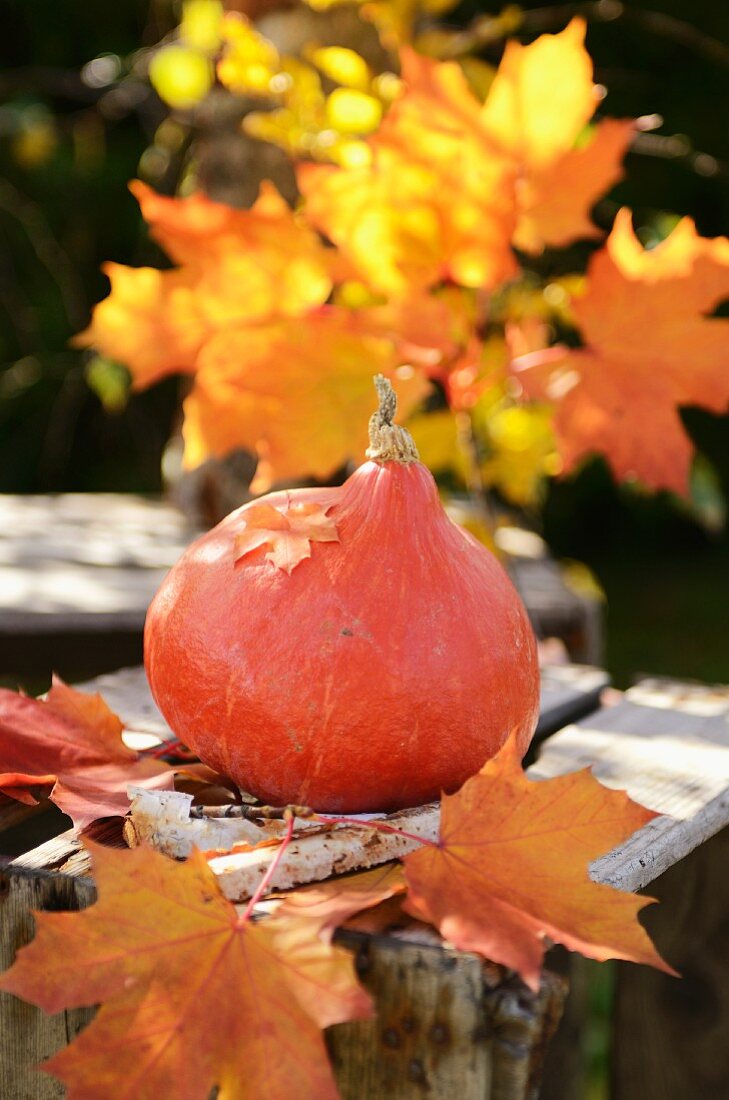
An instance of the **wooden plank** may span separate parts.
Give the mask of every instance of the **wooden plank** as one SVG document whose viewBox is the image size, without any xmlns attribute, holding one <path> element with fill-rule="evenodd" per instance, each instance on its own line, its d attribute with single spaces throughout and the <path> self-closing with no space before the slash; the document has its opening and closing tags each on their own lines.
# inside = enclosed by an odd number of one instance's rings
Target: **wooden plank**
<svg viewBox="0 0 729 1100">
<path fill-rule="evenodd" d="M 588 766 L 606 786 L 626 790 L 634 799 L 662 814 L 617 849 L 596 861 L 591 868 L 592 878 L 625 890 L 641 889 L 729 823 L 729 692 L 690 690 L 690 686 L 649 681 L 629 690 L 617 706 L 605 708 L 549 738 L 528 774 L 541 779 Z"/>
<path fill-rule="evenodd" d="M 555 735 L 544 747 L 532 775 L 561 774 L 567 767 L 591 765 L 601 782 L 620 788 L 663 814 L 614 852 L 591 865 L 592 877 L 630 891 L 642 888 L 665 904 L 648 907 L 641 917 L 662 954 L 685 976 L 679 981 L 645 967 L 617 964 L 616 1014 L 613 1044 L 613 1100 L 641 1100 L 653 1096 L 666 1100 L 684 1100 L 695 1095 L 710 1100 L 725 1100 L 729 1078 L 729 1053 L 724 1039 L 729 1029 L 727 910 L 729 902 L 726 872 L 729 811 L 729 690 L 651 677 L 630 689 L 617 706 L 605 709 Z M 590 1004 L 586 976 L 591 964 L 576 957 L 568 965 L 570 993 L 563 1021 L 550 1051 L 543 1083 L 544 1100 L 582 1100 L 586 1092 L 584 1027 Z"/>
<path fill-rule="evenodd" d="M 65 494 L 55 495 L 0 496 L 0 634 L 36 633 L 51 628 L 108 630 L 110 616 L 117 629 L 123 626 L 141 628 L 148 603 L 162 579 L 195 533 L 178 510 L 159 500 L 124 494 Z"/>
<path fill-rule="evenodd" d="M 599 708 L 601 695 L 610 682 L 610 678 L 604 670 L 588 665 L 567 664 L 542 667 L 541 672 L 540 699 L 540 715 L 534 738 L 535 745 L 569 723 L 574 722 Z"/>
<path fill-rule="evenodd" d="M 491 1095 L 493 1076 L 493 1052 L 487 1031 L 488 1015 L 484 1011 L 485 984 L 483 967 L 474 955 L 461 955 L 438 948 L 399 942 L 392 939 L 349 933 L 337 939 L 354 950 L 358 975 L 377 1001 L 376 1018 L 336 1026 L 328 1033 L 328 1045 L 342 1100 L 381 1100 L 385 1097 L 401 1100 L 421 1100 L 423 1095 L 444 1098 L 457 1095 L 463 1100 L 487 1100 Z"/>
<path fill-rule="evenodd" d="M 0 495 L 0 665 L 7 675 L 47 679 L 51 670 L 75 680 L 142 659 L 142 630 L 147 607 L 163 577 L 196 532 L 176 509 L 159 500 L 124 494 Z"/>
<path fill-rule="evenodd" d="M 8 994 L 0 993 L 0 1097 L 9 1100 L 55 1100 L 64 1096 L 65 1091 L 59 1083 L 47 1075 L 39 1072 L 35 1067 L 71 1041 L 93 1016 L 93 1009 L 77 1009 L 50 1015 Z M 33 938 L 33 910 L 79 910 L 94 900 L 93 884 L 72 877 L 27 871 L 16 868 L 12 870 L 0 870 L 0 971 L 10 966 L 18 949 Z"/>
<path fill-rule="evenodd" d="M 651 969 L 618 964 L 615 1009 L 615 1039 L 611 1048 L 612 1100 L 644 1100 L 650 1096 L 666 1100 L 726 1100 L 729 1090 L 729 939 L 726 922 L 729 911 L 729 829 L 725 829 L 651 883 L 650 894 L 662 903 L 645 909 L 644 923 L 660 951 L 682 975 L 680 982 Z"/>
</svg>

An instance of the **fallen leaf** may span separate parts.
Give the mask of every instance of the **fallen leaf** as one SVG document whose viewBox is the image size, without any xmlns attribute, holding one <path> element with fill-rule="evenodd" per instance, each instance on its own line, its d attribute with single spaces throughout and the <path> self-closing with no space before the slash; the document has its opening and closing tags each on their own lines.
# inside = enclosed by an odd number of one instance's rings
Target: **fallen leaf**
<svg viewBox="0 0 729 1100">
<path fill-rule="evenodd" d="M 647 487 L 687 495 L 693 446 L 681 423 L 678 406 L 697 405 L 722 414 L 729 405 L 729 320 L 707 316 L 729 293 L 729 238 L 706 239 L 697 235 L 692 219 L 684 218 L 663 242 L 651 250 L 643 250 L 633 230 L 629 210 L 621 210 L 605 247 L 594 256 L 589 266 L 586 291 L 571 306 L 585 346 L 576 350 L 553 348 L 514 360 L 519 380 L 529 396 L 550 402 L 555 407 L 554 426 L 565 471 L 571 471 L 587 454 L 603 453 L 618 480 L 637 478 Z"/>
<path fill-rule="evenodd" d="M 254 922 L 239 919 L 198 850 L 184 863 L 175 862 L 145 847 L 122 851 L 90 845 L 99 901 L 81 913 L 38 913 L 36 939 L 20 952 L 14 965 L 0 980 L 0 987 L 50 1011 L 102 1002 L 101 1010 L 77 1040 L 43 1066 L 67 1085 L 69 1100 L 98 1100 L 98 1096 L 114 1096 L 116 1100 L 154 1100 L 163 1095 L 185 1100 L 206 1100 L 217 1084 L 221 1100 L 289 1100 L 293 1081 L 300 1100 L 336 1100 L 337 1094 L 320 1029 L 342 1021 L 371 1015 L 370 999 L 356 981 L 352 957 L 346 951 L 323 943 L 305 919 L 272 917 Z"/>
<path fill-rule="evenodd" d="M 221 331 L 205 347 L 193 390 L 184 405 L 185 462 L 189 467 L 238 447 L 252 451 L 260 459 L 252 488 L 256 492 L 265 491 L 274 480 L 300 477 L 305 473 L 324 480 L 352 457 L 359 459 L 367 447 L 367 425 L 373 408 L 372 375 L 381 372 L 395 382 L 402 411 L 406 414 L 426 394 L 429 385 L 420 373 L 402 379 L 397 374 L 399 359 L 394 341 L 371 331 L 367 319 L 344 309 L 325 307 L 299 319 Z"/>
<path fill-rule="evenodd" d="M 587 770 L 540 782 L 529 781 L 522 770 L 514 739 L 510 738 L 497 756 L 490 761 L 453 796 L 443 795 L 439 843 L 425 846 L 403 859 L 409 891 L 405 911 L 436 926 L 445 938 L 461 950 L 472 951 L 518 971 L 530 988 L 537 990 L 544 950 L 551 940 L 596 959 L 620 958 L 652 965 L 671 973 L 637 920 L 637 913 L 651 900 L 591 882 L 587 865 L 628 837 L 657 815 L 631 801 L 625 793 L 603 788 Z"/>
<path fill-rule="evenodd" d="M 237 561 L 261 546 L 270 548 L 264 557 L 277 568 L 289 574 L 302 561 L 311 557 L 311 542 L 338 542 L 339 538 L 334 522 L 326 516 L 327 509 L 318 503 L 310 501 L 300 501 L 287 504 L 285 508 L 281 509 L 264 502 L 251 504 L 241 514 L 245 520 L 245 531 L 236 537 L 235 546 L 238 554 Z"/>
<path fill-rule="evenodd" d="M 384 900 L 403 894 L 406 888 L 402 865 L 395 863 L 377 867 L 370 870 L 335 878 L 322 884 L 298 889 L 286 897 L 278 912 L 279 916 L 305 917 L 323 940 L 329 944 L 336 929 L 356 913 L 376 907 Z"/>
<path fill-rule="evenodd" d="M 125 814 L 129 806 L 127 784 L 158 789 L 172 788 L 173 774 L 168 764 L 140 756 L 125 746 L 121 738 L 122 724 L 99 696 L 79 693 L 56 678 L 45 701 L 38 701 L 5 689 L 0 689 L 0 789 L 12 798 L 34 805 L 37 800 L 28 789 L 53 785 L 48 797 L 82 829 L 97 818 Z"/>
</svg>

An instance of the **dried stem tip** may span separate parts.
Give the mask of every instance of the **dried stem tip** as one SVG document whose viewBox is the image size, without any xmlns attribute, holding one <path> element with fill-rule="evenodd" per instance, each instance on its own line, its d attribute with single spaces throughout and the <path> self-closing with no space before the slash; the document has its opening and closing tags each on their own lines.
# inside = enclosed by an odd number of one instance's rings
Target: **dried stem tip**
<svg viewBox="0 0 729 1100">
<path fill-rule="evenodd" d="M 381 462 L 393 461 L 405 464 L 419 460 L 419 456 L 414 442 L 409 432 L 404 428 L 393 423 L 397 407 L 397 397 L 389 380 L 382 375 L 375 375 L 374 382 L 379 398 L 379 409 L 371 416 L 369 424 L 369 433 L 370 445 L 366 452 L 368 458 Z"/>
</svg>

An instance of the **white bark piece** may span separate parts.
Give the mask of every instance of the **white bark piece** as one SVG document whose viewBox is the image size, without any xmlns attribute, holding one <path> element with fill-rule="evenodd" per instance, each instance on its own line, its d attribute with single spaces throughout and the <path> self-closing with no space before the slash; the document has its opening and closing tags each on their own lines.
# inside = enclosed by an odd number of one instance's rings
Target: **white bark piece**
<svg viewBox="0 0 729 1100">
<path fill-rule="evenodd" d="M 145 841 L 166 854 L 178 858 L 186 857 L 195 845 L 203 851 L 228 852 L 238 844 L 257 844 L 283 835 L 285 824 L 277 819 L 259 824 L 240 818 L 213 817 L 190 819 L 192 796 L 178 792 L 150 791 L 130 787 L 132 834 L 137 843 Z M 418 847 L 418 841 L 356 825 L 324 824 L 302 820 L 297 822 L 293 841 L 286 850 L 271 883 L 271 889 L 282 889 L 327 878 L 334 874 L 371 867 L 399 858 Z M 230 900 L 241 901 L 251 896 L 276 854 L 277 845 L 220 855 L 209 860 L 224 893 Z M 382 821 L 426 840 L 437 840 L 440 812 L 438 803 L 381 817 Z M 362 815 L 362 820 L 372 820 L 375 815 Z"/>
</svg>

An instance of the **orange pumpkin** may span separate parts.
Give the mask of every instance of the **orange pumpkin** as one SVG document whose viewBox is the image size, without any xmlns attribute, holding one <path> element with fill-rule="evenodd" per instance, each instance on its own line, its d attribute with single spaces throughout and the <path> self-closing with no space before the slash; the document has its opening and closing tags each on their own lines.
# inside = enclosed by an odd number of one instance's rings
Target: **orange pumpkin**
<svg viewBox="0 0 729 1100">
<path fill-rule="evenodd" d="M 526 751 L 538 716 L 538 672 L 535 640 L 524 609 L 501 565 L 477 540 L 446 517 L 431 473 L 420 463 L 408 432 L 392 423 L 396 400 L 388 383 L 378 378 L 382 404 L 370 424 L 370 458 L 341 487 L 277 492 L 243 506 L 193 544 L 166 577 L 150 608 L 145 631 L 146 668 L 154 697 L 174 733 L 210 766 L 234 779 L 244 789 L 270 804 L 307 804 L 318 810 L 342 813 L 388 810 L 421 804 L 453 791 L 493 756 L 514 729 L 522 752 Z"/>
</svg>

